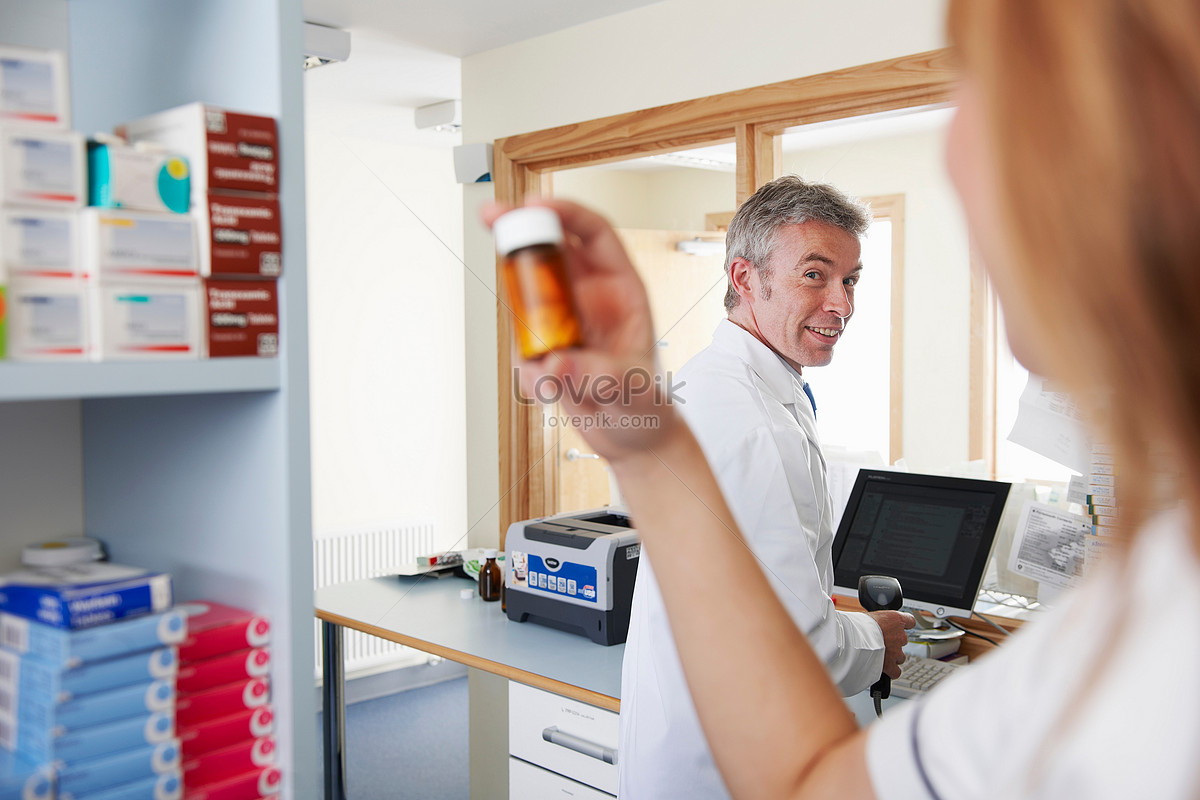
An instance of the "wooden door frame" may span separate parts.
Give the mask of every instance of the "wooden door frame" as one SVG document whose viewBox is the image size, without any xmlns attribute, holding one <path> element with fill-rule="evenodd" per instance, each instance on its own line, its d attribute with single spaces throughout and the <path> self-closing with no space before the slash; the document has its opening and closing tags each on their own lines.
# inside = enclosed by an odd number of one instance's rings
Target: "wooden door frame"
<svg viewBox="0 0 1200 800">
<path fill-rule="evenodd" d="M 871 207 L 876 220 L 885 219 L 892 223 L 890 250 L 891 269 L 890 322 L 891 330 L 889 360 L 889 444 L 888 463 L 894 463 L 903 456 L 903 369 L 904 337 L 903 333 L 904 307 L 905 217 L 905 197 L 902 193 L 861 198 Z"/>
<path fill-rule="evenodd" d="M 497 202 L 519 206 L 528 198 L 550 194 L 552 172 L 730 141 L 737 146 L 737 202 L 742 203 L 756 188 L 781 174 L 780 137 L 787 127 L 902 110 L 950 102 L 956 72 L 949 50 L 941 49 L 806 77 L 500 139 L 494 143 L 493 178 Z M 506 306 L 498 302 L 499 443 L 500 447 L 500 541 L 512 522 L 552 514 L 555 510 L 557 460 L 543 429 L 540 407 L 516 402 L 512 371 L 512 346 Z M 503 285 L 497 262 L 497 286 Z"/>
</svg>

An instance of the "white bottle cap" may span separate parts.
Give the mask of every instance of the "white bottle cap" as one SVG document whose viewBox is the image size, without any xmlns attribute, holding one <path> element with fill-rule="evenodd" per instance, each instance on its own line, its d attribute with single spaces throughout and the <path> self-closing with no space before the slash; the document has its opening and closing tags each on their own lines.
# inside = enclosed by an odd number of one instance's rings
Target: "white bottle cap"
<svg viewBox="0 0 1200 800">
<path fill-rule="evenodd" d="M 59 567 L 98 561 L 103 557 L 100 542 L 90 538 L 67 538 L 26 546 L 22 551 L 22 562 L 25 566 L 38 567 Z"/>
<path fill-rule="evenodd" d="M 563 234 L 559 217 L 553 210 L 544 207 L 532 206 L 513 210 L 504 214 L 492 224 L 498 254 L 507 255 L 519 249 L 533 245 L 544 244 L 560 244 L 563 240 Z"/>
<path fill-rule="evenodd" d="M 497 556 L 497 549 L 485 549 L 483 552 L 484 559 L 495 559 Z"/>
</svg>

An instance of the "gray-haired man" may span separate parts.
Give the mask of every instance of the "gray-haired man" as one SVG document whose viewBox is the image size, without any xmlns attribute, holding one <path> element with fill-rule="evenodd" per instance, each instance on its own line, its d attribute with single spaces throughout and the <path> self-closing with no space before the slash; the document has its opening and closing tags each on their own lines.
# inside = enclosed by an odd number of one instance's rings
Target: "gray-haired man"
<svg viewBox="0 0 1200 800">
<path fill-rule="evenodd" d="M 834 188 L 788 176 L 765 185 L 741 206 L 727 231 L 727 319 L 719 325 L 711 345 L 688 362 L 679 374 L 681 409 L 701 445 L 743 533 L 799 628 L 806 632 L 845 696 L 857 694 L 882 674 L 899 675 L 907 616 L 889 611 L 858 615 L 834 611 L 832 603 L 832 513 L 824 460 L 815 425 L 815 402 L 802 375 L 803 367 L 827 365 L 853 311 L 854 287 L 861 273 L 860 242 L 872 219 L 869 210 Z M 619 796 L 631 800 L 638 798 L 724 798 L 728 795 L 707 746 L 687 690 L 651 564 L 644 558 L 640 564 L 623 667 Z M 736 604 L 738 586 L 696 586 L 696 591 L 723 592 Z"/>
</svg>

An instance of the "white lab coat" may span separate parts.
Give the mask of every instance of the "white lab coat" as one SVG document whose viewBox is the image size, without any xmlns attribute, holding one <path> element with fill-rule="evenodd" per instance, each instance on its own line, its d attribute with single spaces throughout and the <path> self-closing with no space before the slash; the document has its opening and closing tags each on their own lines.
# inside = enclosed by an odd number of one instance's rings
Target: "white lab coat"
<svg viewBox="0 0 1200 800">
<path fill-rule="evenodd" d="M 698 439 L 739 526 L 797 626 L 804 630 L 844 695 L 856 694 L 878 679 L 883 665 L 883 637 L 877 624 L 866 615 L 835 612 L 832 602 L 832 508 L 813 410 L 798 373 L 752 335 L 726 319 L 717 327 L 712 344 L 689 362 L 674 380 L 680 410 Z M 623 666 L 620 726 L 619 795 L 623 800 L 727 798 L 728 794 L 710 754 L 689 695 L 651 565 L 644 555 L 640 563 Z M 738 586 L 698 586 L 695 591 L 720 591 L 737 603 Z"/>
<path fill-rule="evenodd" d="M 868 771 L 879 800 L 1057 800 L 1080 798 L 1091 800 L 1194 800 L 1200 796 L 1200 685 L 1195 674 L 1200 658 L 1200 638 L 1196 631 L 1196 609 L 1200 607 L 1200 565 L 1187 537 L 1191 522 L 1183 512 L 1172 512 L 1150 523 L 1123 564 L 1114 559 L 1087 577 L 1085 584 L 986 658 L 946 679 L 921 700 L 897 704 L 869 729 L 867 748 Z"/>
</svg>

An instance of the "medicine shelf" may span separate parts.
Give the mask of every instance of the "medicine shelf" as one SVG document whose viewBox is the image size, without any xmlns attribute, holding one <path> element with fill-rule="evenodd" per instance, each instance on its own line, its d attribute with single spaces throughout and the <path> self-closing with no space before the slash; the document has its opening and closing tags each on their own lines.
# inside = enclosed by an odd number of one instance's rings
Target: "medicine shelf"
<svg viewBox="0 0 1200 800">
<path fill-rule="evenodd" d="M 236 392 L 269 391 L 278 390 L 281 384 L 279 360 L 272 358 L 225 358 L 199 361 L 165 361 L 52 363 L 0 362 L 0 402 Z"/>
</svg>

